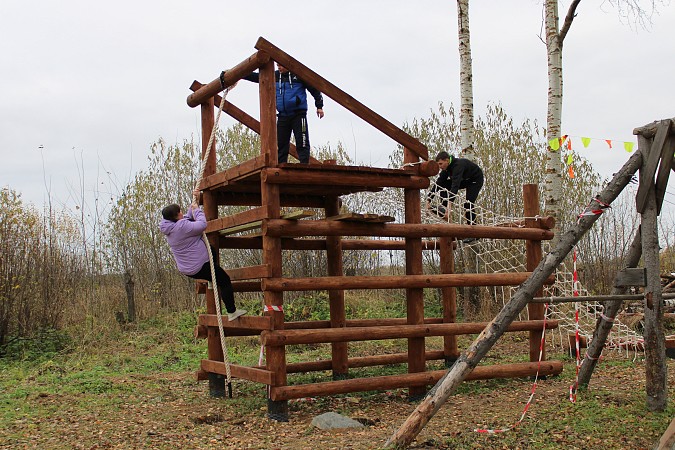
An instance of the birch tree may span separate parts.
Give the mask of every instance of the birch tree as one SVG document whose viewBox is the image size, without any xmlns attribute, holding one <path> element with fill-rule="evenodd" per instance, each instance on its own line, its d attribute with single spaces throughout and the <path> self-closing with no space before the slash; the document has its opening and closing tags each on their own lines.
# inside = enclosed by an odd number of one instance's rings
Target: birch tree
<svg viewBox="0 0 675 450">
<path fill-rule="evenodd" d="M 559 138 L 562 134 L 561 124 L 563 93 L 563 43 L 577 14 L 577 9 L 582 0 L 573 0 L 569 6 L 563 24 L 559 28 L 558 0 L 544 0 L 544 18 L 545 40 L 547 52 L 548 84 L 547 119 L 547 139 L 549 143 L 546 159 L 544 190 L 545 209 L 543 214 L 559 218 L 563 170 L 562 152 L 558 151 L 558 145 L 550 146 L 551 141 Z M 651 23 L 651 18 L 656 9 L 657 0 L 608 0 L 604 3 L 611 5 L 617 12 L 621 20 L 629 25 L 646 29 Z"/>
<path fill-rule="evenodd" d="M 460 70 L 460 141 L 462 156 L 471 160 L 475 160 L 475 151 L 474 147 L 475 141 L 474 111 L 473 104 L 472 64 L 470 40 L 469 17 L 469 0 L 458 0 L 457 4 Z"/>
</svg>

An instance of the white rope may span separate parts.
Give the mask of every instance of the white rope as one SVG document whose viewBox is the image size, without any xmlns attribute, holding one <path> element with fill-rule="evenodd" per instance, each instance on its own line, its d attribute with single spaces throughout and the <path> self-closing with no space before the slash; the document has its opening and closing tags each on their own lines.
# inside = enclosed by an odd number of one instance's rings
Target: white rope
<svg viewBox="0 0 675 450">
<path fill-rule="evenodd" d="M 216 280 L 215 265 L 209 242 L 206 233 L 202 232 L 202 238 L 207 250 L 211 270 L 212 286 L 214 293 L 216 310 L 221 346 L 225 364 L 228 389 L 230 397 L 232 396 L 231 383 L 231 371 L 229 357 L 224 332 L 220 302 L 220 297 Z M 204 176 L 206 165 L 205 161 L 207 161 L 211 151 L 215 137 L 219 119 L 224 106 L 226 97 L 230 90 L 236 86 L 236 82 L 235 84 L 225 89 L 223 93 L 221 101 L 204 157 L 200 161 L 201 166 L 199 179 L 197 182 L 193 194 L 193 204 L 198 204 L 198 195 L 196 192 Z"/>
</svg>

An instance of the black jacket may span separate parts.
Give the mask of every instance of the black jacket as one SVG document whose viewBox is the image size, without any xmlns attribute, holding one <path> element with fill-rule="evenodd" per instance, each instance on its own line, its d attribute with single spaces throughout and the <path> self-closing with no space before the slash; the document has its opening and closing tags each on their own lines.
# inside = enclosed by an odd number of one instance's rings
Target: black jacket
<svg viewBox="0 0 675 450">
<path fill-rule="evenodd" d="M 450 198 L 454 198 L 460 189 L 465 189 L 469 184 L 483 181 L 483 173 L 481 168 L 469 159 L 459 158 L 453 157 L 451 162 L 446 169 L 441 171 L 435 183 L 451 192 Z"/>
</svg>

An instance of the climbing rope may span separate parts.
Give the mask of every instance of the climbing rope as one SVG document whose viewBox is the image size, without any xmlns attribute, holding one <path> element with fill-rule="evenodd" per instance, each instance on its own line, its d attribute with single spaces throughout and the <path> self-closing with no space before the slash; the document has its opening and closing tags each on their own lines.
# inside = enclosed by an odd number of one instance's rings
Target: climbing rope
<svg viewBox="0 0 675 450">
<path fill-rule="evenodd" d="M 220 302 L 220 296 L 217 283 L 213 255 L 210 249 L 210 245 L 206 233 L 202 232 L 202 240 L 206 246 L 211 270 L 212 286 L 214 293 L 215 303 L 221 346 L 226 370 L 226 374 L 228 393 L 229 397 L 232 398 L 232 390 L 231 371 L 229 357 L 224 332 Z M 234 85 L 224 88 L 224 71 L 220 76 L 221 85 L 224 89 L 222 97 L 205 154 L 200 161 L 201 168 L 200 171 L 200 176 L 193 191 L 193 199 L 192 204 L 198 204 L 198 196 L 197 191 L 205 172 L 206 164 L 214 142 L 219 119 L 223 109 L 227 95 L 231 89 L 235 87 L 236 83 Z"/>
</svg>

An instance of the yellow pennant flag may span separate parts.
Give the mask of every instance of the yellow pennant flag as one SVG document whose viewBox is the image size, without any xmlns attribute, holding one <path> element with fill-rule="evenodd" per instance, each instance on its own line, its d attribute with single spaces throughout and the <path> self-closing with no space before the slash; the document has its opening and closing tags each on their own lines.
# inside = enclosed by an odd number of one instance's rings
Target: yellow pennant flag
<svg viewBox="0 0 675 450">
<path fill-rule="evenodd" d="M 553 138 L 555 139 L 550 139 L 548 142 L 551 149 L 554 150 L 554 151 L 559 149 L 560 147 L 560 143 L 559 138 Z"/>
<path fill-rule="evenodd" d="M 633 142 L 624 142 L 624 147 L 627 152 L 632 152 L 634 144 Z"/>
<path fill-rule="evenodd" d="M 567 157 L 567 161 L 566 163 L 569 167 L 573 162 L 573 156 L 574 155 L 570 154 Z"/>
<path fill-rule="evenodd" d="M 587 148 L 589 145 L 591 141 L 591 138 L 585 137 L 581 137 L 582 142 L 584 147 Z"/>
</svg>

